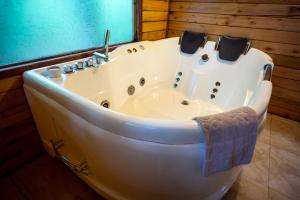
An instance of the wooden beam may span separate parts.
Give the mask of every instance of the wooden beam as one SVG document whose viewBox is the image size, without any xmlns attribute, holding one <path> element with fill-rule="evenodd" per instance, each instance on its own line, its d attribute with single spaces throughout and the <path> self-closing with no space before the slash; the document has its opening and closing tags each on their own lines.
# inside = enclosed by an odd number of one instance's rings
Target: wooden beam
<svg viewBox="0 0 300 200">
<path fill-rule="evenodd" d="M 255 4 L 241 3 L 243 4 L 237 3 L 210 3 L 188 2 L 170 2 L 170 11 L 189 12 L 194 12 L 206 14 L 217 14 L 238 15 L 261 16 L 300 16 L 300 5 L 272 4 Z"/>
<path fill-rule="evenodd" d="M 300 44 L 300 33 L 294 32 L 290 32 L 271 30 L 256 29 L 240 27 L 225 26 L 215 25 L 204 24 L 192 23 L 173 21 L 169 21 L 168 26 L 169 29 L 176 30 L 182 30 L 180 31 L 188 30 L 198 32 L 203 32 L 208 34 L 219 35 L 227 35 L 239 37 L 246 37 L 250 39 L 280 43 L 291 44 Z"/>
<path fill-rule="evenodd" d="M 246 16 L 231 15 L 209 14 L 196 13 L 176 12 L 170 12 L 169 16 L 169 20 L 173 21 L 186 22 L 202 24 L 218 25 L 227 26 L 242 27 L 251 28 L 268 29 L 272 30 L 291 31 L 300 32 L 300 20 L 295 18 L 290 18 L 268 17 Z"/>
<path fill-rule="evenodd" d="M 154 11 L 143 11 L 142 14 L 142 20 L 143 22 L 156 21 L 164 21 L 168 20 L 168 12 Z"/>
<path fill-rule="evenodd" d="M 143 33 L 142 38 L 144 40 L 150 40 L 150 41 L 163 39 L 164 38 L 166 37 L 166 30 L 161 30 L 163 31 L 157 31 L 147 32 Z"/>
<path fill-rule="evenodd" d="M 190 2 L 207 3 L 247 3 L 264 4 L 300 4 L 300 0 L 170 0 L 173 2 Z"/>
<path fill-rule="evenodd" d="M 144 11 L 168 11 L 169 6 L 169 2 L 167 1 L 161 1 L 147 0 L 143 0 L 143 6 L 142 4 L 143 10 Z"/>
<path fill-rule="evenodd" d="M 22 87 L 23 82 L 22 78 L 23 77 L 19 75 L 17 76 L 13 76 L 8 78 L 0 79 L 0 93 L 6 92 L 12 90 Z"/>
<path fill-rule="evenodd" d="M 167 21 L 160 21 L 156 22 L 144 22 L 142 26 L 142 32 L 145 33 L 143 32 L 157 31 L 166 30 L 167 25 Z"/>
<path fill-rule="evenodd" d="M 18 88 L 20 89 L 13 90 L 3 93 L 0 94 L 0 113 L 3 112 L 8 109 L 11 109 L 17 106 L 22 105 L 27 103 L 25 96 L 25 94 L 23 88 Z"/>
</svg>

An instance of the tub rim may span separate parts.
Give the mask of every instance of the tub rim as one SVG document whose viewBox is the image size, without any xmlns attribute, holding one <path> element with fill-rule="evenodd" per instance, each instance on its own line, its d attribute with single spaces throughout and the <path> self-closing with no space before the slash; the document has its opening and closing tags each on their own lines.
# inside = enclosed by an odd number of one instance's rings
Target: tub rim
<svg viewBox="0 0 300 200">
<path fill-rule="evenodd" d="M 29 88 L 35 90 L 64 107 L 69 111 L 77 115 L 96 126 L 116 134 L 130 138 L 140 140 L 165 144 L 171 144 L 175 145 L 184 144 L 198 144 L 204 142 L 203 128 L 194 120 L 174 120 L 147 118 L 130 115 L 105 108 L 61 86 L 32 70 L 24 72 L 23 76 L 24 82 L 24 89 Z M 270 87 L 273 84 L 269 81 L 262 81 L 260 90 L 256 92 L 259 98 L 257 98 L 251 105 L 247 105 L 256 111 L 260 120 L 267 108 L 268 100 L 271 94 Z M 262 103 L 258 101 L 264 99 Z M 72 103 L 68 102 L 72 99 Z M 158 134 L 163 132 L 165 134 Z"/>
</svg>

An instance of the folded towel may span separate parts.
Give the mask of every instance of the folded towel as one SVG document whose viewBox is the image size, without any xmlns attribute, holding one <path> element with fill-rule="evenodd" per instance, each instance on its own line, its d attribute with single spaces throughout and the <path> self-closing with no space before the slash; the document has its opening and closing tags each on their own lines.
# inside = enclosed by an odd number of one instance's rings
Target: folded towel
<svg viewBox="0 0 300 200">
<path fill-rule="evenodd" d="M 187 31 L 184 31 L 182 36 L 180 39 L 180 48 L 183 53 L 193 54 L 196 52 L 200 45 L 202 45 L 205 41 L 206 36 L 205 33 L 195 33 Z"/>
<path fill-rule="evenodd" d="M 228 37 L 230 36 L 222 36 L 219 42 L 219 57 L 224 60 L 232 61 L 236 61 L 240 56 L 242 54 L 243 54 L 246 48 L 248 43 L 248 39 L 246 38 Z"/>
<path fill-rule="evenodd" d="M 202 165 L 202 175 L 205 176 L 211 175 L 217 172 L 224 171 L 238 165 L 249 163 L 252 158 L 255 146 L 258 127 L 258 118 L 256 112 L 252 109 L 248 107 L 240 107 L 242 108 L 219 114 L 194 118 L 204 131 L 206 146 L 204 159 Z"/>
</svg>

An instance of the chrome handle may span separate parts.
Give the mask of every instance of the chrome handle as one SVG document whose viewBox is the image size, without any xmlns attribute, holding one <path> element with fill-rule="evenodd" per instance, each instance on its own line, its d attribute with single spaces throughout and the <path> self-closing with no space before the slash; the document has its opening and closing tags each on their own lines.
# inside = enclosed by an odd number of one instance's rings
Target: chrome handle
<svg viewBox="0 0 300 200">
<path fill-rule="evenodd" d="M 87 67 L 92 67 L 93 65 L 93 59 L 88 59 L 87 62 Z"/>
<path fill-rule="evenodd" d="M 71 64 L 66 64 L 63 68 L 63 72 L 66 73 L 73 73 L 74 72 L 73 65 Z"/>
<path fill-rule="evenodd" d="M 246 55 L 250 49 L 251 45 L 251 41 L 248 41 L 243 54 Z"/>
<path fill-rule="evenodd" d="M 217 43 L 216 41 L 214 49 L 217 51 L 219 51 L 220 44 L 219 46 L 219 44 L 221 40 L 221 37 L 219 37 Z"/>
<path fill-rule="evenodd" d="M 272 70 L 273 72 L 272 65 L 268 64 L 267 63 L 264 67 L 265 73 L 264 80 L 271 81 L 272 75 Z"/>
<path fill-rule="evenodd" d="M 73 67 L 74 68 L 76 69 L 74 70 L 80 70 L 84 69 L 84 62 L 80 61 L 76 63 L 75 63 Z"/>
<path fill-rule="evenodd" d="M 182 32 L 178 42 L 179 45 L 181 45 L 182 40 L 184 33 L 185 32 Z"/>
<path fill-rule="evenodd" d="M 52 140 L 50 141 L 54 150 L 55 154 L 55 156 L 65 164 L 76 172 L 81 173 L 87 176 L 88 176 L 89 172 L 88 169 L 88 165 L 86 161 L 85 161 L 78 163 L 70 161 L 70 159 L 60 153 L 59 152 L 58 150 L 65 146 L 63 140 Z"/>
</svg>

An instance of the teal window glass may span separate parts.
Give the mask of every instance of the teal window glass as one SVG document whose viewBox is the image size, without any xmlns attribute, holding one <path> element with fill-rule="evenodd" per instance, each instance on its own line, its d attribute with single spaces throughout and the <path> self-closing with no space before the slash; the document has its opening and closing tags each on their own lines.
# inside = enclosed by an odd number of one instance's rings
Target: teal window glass
<svg viewBox="0 0 300 200">
<path fill-rule="evenodd" d="M 114 44 L 133 41 L 134 35 L 134 4 L 133 0 L 0 0 L 0 66 L 31 60 L 81 50 L 103 46 L 104 44 L 104 36 L 106 29 L 110 29 L 110 44 Z"/>
</svg>

